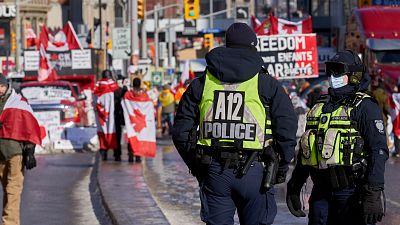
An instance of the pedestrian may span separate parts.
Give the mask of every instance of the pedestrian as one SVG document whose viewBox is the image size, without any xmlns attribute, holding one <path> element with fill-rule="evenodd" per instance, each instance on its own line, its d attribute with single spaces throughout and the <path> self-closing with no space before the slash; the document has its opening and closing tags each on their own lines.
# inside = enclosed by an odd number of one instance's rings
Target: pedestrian
<svg viewBox="0 0 400 225">
<path fill-rule="evenodd" d="M 384 187 L 384 176 L 385 162 L 388 157 L 388 151 L 383 120 L 381 111 L 375 99 L 365 93 L 368 87 L 370 79 L 360 58 L 353 51 L 347 50 L 338 53 L 326 63 L 326 73 L 329 77 L 330 86 L 328 95 L 322 96 L 307 115 L 306 131 L 301 138 L 301 147 L 296 166 L 287 185 L 287 205 L 291 213 L 298 217 L 306 217 L 305 213 L 301 210 L 300 192 L 303 185 L 310 175 L 313 182 L 313 186 L 309 202 L 309 225 L 323 225 L 327 224 L 356 225 L 373 224 L 382 220 L 384 213 L 382 201 L 382 194 Z"/>
<path fill-rule="evenodd" d="M 136 101 L 136 102 L 145 101 L 150 101 L 152 102 L 150 98 L 145 90 L 141 88 L 141 80 L 138 78 L 134 78 L 132 82 L 132 90 L 128 93 L 125 94 L 128 95 L 133 96 L 129 99 Z M 128 142 L 128 162 L 141 162 L 141 156 L 136 154 L 135 150 L 132 146 L 130 142 Z"/>
<path fill-rule="evenodd" d="M 27 101 L 13 89 L 9 85 L 5 77 L 0 73 L 0 177 L 3 190 L 3 202 L 2 225 L 20 225 L 20 214 L 21 194 L 23 189 L 24 173 L 24 168 L 29 169 L 36 167 L 36 161 L 34 155 L 36 144 L 41 145 L 41 135 L 39 124 L 33 115 L 33 111 Z"/>
<path fill-rule="evenodd" d="M 121 137 L 122 129 L 121 129 L 123 117 L 121 105 L 121 95 L 125 93 L 117 84 L 113 79 L 112 72 L 109 70 L 103 70 L 102 73 L 101 78 L 96 84 L 94 91 L 95 96 L 97 96 L 96 103 L 96 118 L 98 133 L 100 144 L 100 153 L 104 162 L 108 159 L 108 155 L 107 150 L 112 149 L 115 151 L 113 152 L 115 161 L 121 161 Z"/>
<path fill-rule="evenodd" d="M 201 220 L 210 225 L 234 224 L 234 215 L 237 208 L 240 224 L 272 224 L 277 213 L 277 207 L 274 197 L 275 191 L 271 185 L 285 182 L 288 165 L 293 158 L 296 139 L 297 122 L 293 107 L 289 98 L 278 81 L 273 78 L 262 68 L 263 61 L 256 51 L 257 37 L 250 27 L 243 23 L 233 23 L 226 32 L 226 47 L 216 47 L 206 55 L 207 68 L 202 77 L 193 80 L 184 94 L 177 109 L 173 131 L 173 140 L 176 148 L 191 172 L 199 180 L 201 205 Z"/>
<path fill-rule="evenodd" d="M 391 95 L 389 99 L 389 104 L 390 108 L 389 110 L 393 128 L 392 127 L 394 142 L 394 150 L 392 153 L 392 157 L 400 157 L 400 91 L 399 93 L 400 84 L 396 89 Z"/>
<path fill-rule="evenodd" d="M 169 84 L 164 84 L 162 88 L 162 91 L 159 96 L 159 100 L 161 105 L 161 118 L 162 134 L 165 134 L 167 127 L 168 129 L 169 134 L 171 134 L 174 117 L 175 108 L 174 95 L 171 91 L 171 88 Z"/>
</svg>

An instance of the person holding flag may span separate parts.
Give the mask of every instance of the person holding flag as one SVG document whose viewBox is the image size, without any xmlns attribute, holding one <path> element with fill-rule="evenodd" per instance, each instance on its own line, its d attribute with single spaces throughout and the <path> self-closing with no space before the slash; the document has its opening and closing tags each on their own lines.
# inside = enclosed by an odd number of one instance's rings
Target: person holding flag
<svg viewBox="0 0 400 225">
<path fill-rule="evenodd" d="M 0 73 L 0 177 L 3 189 L 3 206 L 2 221 L 4 225 L 15 224 L 20 224 L 20 214 L 21 194 L 23 189 L 24 173 L 24 168 L 29 169 L 36 167 L 36 161 L 34 155 L 35 149 L 35 145 L 41 145 L 41 131 L 38 122 L 34 116 L 32 109 L 26 100 L 13 89 L 8 83 L 6 78 Z"/>
<path fill-rule="evenodd" d="M 119 106 L 120 100 L 123 93 L 122 89 L 118 85 L 112 78 L 112 72 L 109 70 L 104 70 L 102 73 L 102 77 L 97 83 L 95 88 L 94 93 L 97 98 L 96 103 L 96 120 L 100 145 L 100 153 L 104 161 L 108 160 L 107 159 L 107 149 L 114 149 L 114 153 L 115 161 L 121 161 L 121 144 L 120 144 L 122 129 L 121 131 L 122 119 L 122 110 Z"/>
<path fill-rule="evenodd" d="M 129 162 L 133 162 L 133 154 L 136 158 L 136 163 L 141 161 L 141 156 L 150 157 L 155 157 L 156 151 L 156 138 L 155 115 L 155 111 L 152 100 L 149 97 L 145 90 L 141 88 L 141 80 L 138 78 L 134 78 L 132 82 L 132 89 L 125 94 L 121 102 L 123 110 L 125 122 L 125 126 L 127 133 L 129 142 L 128 143 L 128 150 Z"/>
</svg>

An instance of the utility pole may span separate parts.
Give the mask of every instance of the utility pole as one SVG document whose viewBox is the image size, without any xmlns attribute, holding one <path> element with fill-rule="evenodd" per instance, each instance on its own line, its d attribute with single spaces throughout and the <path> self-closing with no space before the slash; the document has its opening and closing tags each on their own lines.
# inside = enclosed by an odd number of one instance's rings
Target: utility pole
<svg viewBox="0 0 400 225">
<path fill-rule="evenodd" d="M 214 14 L 213 13 L 213 0 L 210 0 L 210 6 L 209 4 L 210 8 L 210 15 Z M 213 16 L 210 16 L 210 28 L 213 28 Z"/>
<path fill-rule="evenodd" d="M 138 13 L 137 0 L 130 1 L 131 3 L 131 55 L 133 55 L 136 49 L 137 52 L 138 48 Z"/>
<path fill-rule="evenodd" d="M 159 6 L 157 3 L 154 7 L 154 22 L 155 24 L 154 29 L 155 29 L 154 33 L 154 37 L 155 53 L 155 69 L 157 72 L 159 65 L 159 42 L 158 44 L 159 40 L 158 33 L 159 32 L 158 23 L 158 14 Z"/>
<path fill-rule="evenodd" d="M 100 0 L 98 1 L 99 11 L 99 17 L 100 23 L 99 27 L 100 25 L 99 29 L 100 27 L 99 33 L 100 33 L 99 37 L 100 35 L 99 40 L 100 48 L 101 50 L 103 45 L 102 42 L 102 35 L 103 31 L 102 33 L 103 28 L 102 17 L 102 0 Z"/>
<path fill-rule="evenodd" d="M 16 71 L 19 72 L 20 72 L 21 68 L 20 69 L 20 64 L 21 46 L 22 42 L 21 41 L 21 27 L 20 8 L 20 0 L 16 0 L 16 52 L 15 57 Z"/>
<path fill-rule="evenodd" d="M 141 26 L 141 58 L 145 59 L 146 57 L 147 59 L 147 39 L 146 22 L 147 22 L 146 15 L 146 10 L 144 10 L 144 15 Z"/>
</svg>

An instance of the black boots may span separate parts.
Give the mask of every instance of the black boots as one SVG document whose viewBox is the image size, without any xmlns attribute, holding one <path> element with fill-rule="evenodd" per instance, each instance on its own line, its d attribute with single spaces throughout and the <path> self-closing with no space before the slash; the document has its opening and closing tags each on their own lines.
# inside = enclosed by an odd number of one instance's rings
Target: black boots
<svg viewBox="0 0 400 225">
<path fill-rule="evenodd" d="M 108 151 L 100 150 L 100 154 L 102 157 L 102 159 L 103 161 L 107 161 L 107 155 L 108 157 L 107 152 Z"/>
</svg>

